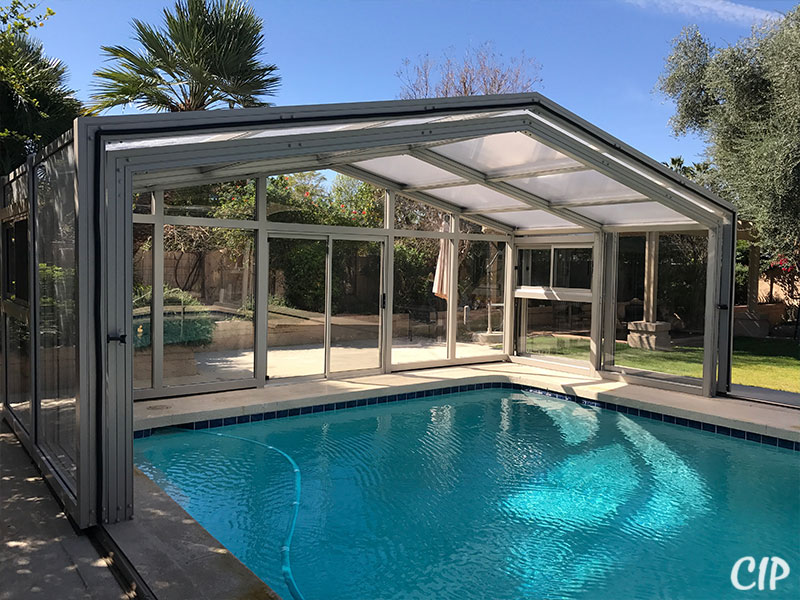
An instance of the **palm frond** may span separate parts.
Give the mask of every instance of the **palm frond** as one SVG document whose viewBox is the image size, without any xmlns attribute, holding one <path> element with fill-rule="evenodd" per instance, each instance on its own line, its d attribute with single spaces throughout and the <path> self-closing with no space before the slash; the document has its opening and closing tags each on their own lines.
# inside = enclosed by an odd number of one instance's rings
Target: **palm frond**
<svg viewBox="0 0 800 600">
<path fill-rule="evenodd" d="M 157 28 L 137 20 L 133 21 L 134 38 L 141 48 L 138 52 L 122 46 L 105 46 L 102 51 L 114 65 L 95 72 L 96 83 L 92 109 L 98 112 L 119 105 L 134 104 L 143 108 L 173 111 L 209 109 L 222 105 L 257 106 L 265 104 L 261 97 L 275 95 L 280 83 L 277 66 L 262 60 L 264 45 L 263 23 L 252 8 L 242 0 L 178 0 L 172 10 L 165 9 L 162 28 Z"/>
</svg>

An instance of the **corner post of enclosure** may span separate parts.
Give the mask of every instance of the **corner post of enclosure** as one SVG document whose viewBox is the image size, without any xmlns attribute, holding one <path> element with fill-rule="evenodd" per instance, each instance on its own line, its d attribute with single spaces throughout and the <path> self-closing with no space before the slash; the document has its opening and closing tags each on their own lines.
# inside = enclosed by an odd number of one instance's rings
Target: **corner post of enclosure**
<svg viewBox="0 0 800 600">
<path fill-rule="evenodd" d="M 382 370 L 386 373 L 391 372 L 391 359 L 394 323 L 393 307 L 394 287 L 394 249 L 395 205 L 396 195 L 393 190 L 386 190 L 384 206 L 384 226 L 387 232 L 387 239 L 384 254 L 384 271 L 383 275 L 385 300 L 382 304 L 384 308 L 384 330 L 382 360 Z"/>
<path fill-rule="evenodd" d="M 719 308 L 720 300 L 720 282 L 722 227 L 718 226 L 708 230 L 708 248 L 704 329 L 703 379 L 702 392 L 704 396 L 713 396 L 717 388 L 718 342 L 720 330 Z"/>
<path fill-rule="evenodd" d="M 602 332 L 602 360 L 599 368 L 605 368 L 613 365 L 616 339 L 617 299 L 617 290 L 619 233 L 605 233 L 604 263 L 603 267 L 604 273 L 603 277 L 602 312 L 603 317 Z"/>
<path fill-rule="evenodd" d="M 505 258 L 504 288 L 503 339 L 503 351 L 508 357 L 513 354 L 514 342 L 514 323 L 516 307 L 514 295 L 514 291 L 516 283 L 516 254 L 513 235 L 505 244 Z"/>
<path fill-rule="evenodd" d="M 459 246 L 458 235 L 460 228 L 460 216 L 456 213 L 451 213 L 450 218 L 450 231 L 452 235 L 448 246 L 450 250 L 449 264 L 450 263 L 448 287 L 447 324 L 447 358 L 453 361 L 456 357 L 456 351 L 458 316 L 458 248 Z"/>
<path fill-rule="evenodd" d="M 267 231 L 266 177 L 261 176 L 256 178 L 256 195 L 255 200 L 258 225 L 256 232 L 256 285 L 254 303 L 255 333 L 254 348 L 254 373 L 257 384 L 260 388 L 265 384 L 267 376 L 267 366 L 268 304 L 268 287 L 269 253 Z"/>
<path fill-rule="evenodd" d="M 605 249 L 605 236 L 602 232 L 594 233 L 592 252 L 592 270 L 591 293 L 592 297 L 591 312 L 590 341 L 590 362 L 593 369 L 600 370 L 603 356 L 602 347 L 603 349 L 602 339 L 603 329 L 602 324 L 605 293 L 604 287 Z"/>
<path fill-rule="evenodd" d="M 730 220 L 726 220 L 721 227 L 720 256 L 719 304 L 720 308 L 717 358 L 718 362 L 716 389 L 717 393 L 725 393 L 729 391 L 731 382 L 731 368 L 733 344 L 733 318 L 736 240 L 736 226 L 737 220 L 735 216 Z"/>
</svg>

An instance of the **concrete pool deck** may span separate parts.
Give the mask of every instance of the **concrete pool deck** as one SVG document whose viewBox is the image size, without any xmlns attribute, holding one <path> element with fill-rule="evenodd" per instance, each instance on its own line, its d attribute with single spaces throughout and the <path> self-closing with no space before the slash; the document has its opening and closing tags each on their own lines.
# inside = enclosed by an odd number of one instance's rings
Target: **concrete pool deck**
<svg viewBox="0 0 800 600">
<path fill-rule="evenodd" d="M 117 600 L 132 597 L 124 591 L 111 572 L 105 559 L 101 557 L 87 536 L 76 533 L 31 459 L 5 422 L 0 419 L 0 536 L 2 551 L 0 555 L 0 600 L 31 598 L 70 600 Z"/>
<path fill-rule="evenodd" d="M 394 393 L 403 393 L 440 388 L 456 383 L 460 385 L 493 382 L 507 382 L 580 397 L 588 400 L 614 403 L 626 407 L 649 411 L 800 443 L 800 409 L 728 398 L 708 398 L 693 394 L 652 388 L 623 382 L 565 373 L 517 363 L 496 362 L 469 366 L 456 366 L 350 378 L 296 382 L 283 381 L 270 383 L 263 388 L 233 391 L 138 402 L 134 404 L 134 431 L 141 431 L 199 421 L 245 416 L 269 411 L 288 410 L 324 403 L 348 401 Z"/>
</svg>

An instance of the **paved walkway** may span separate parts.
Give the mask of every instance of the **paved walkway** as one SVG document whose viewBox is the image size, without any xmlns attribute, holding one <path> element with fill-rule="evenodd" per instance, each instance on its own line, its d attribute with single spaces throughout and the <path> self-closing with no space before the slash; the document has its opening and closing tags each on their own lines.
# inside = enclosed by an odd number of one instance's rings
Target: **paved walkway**
<svg viewBox="0 0 800 600">
<path fill-rule="evenodd" d="M 63 600 L 116 600 L 127 597 L 87 537 L 76 534 L 33 463 L 5 422 L 0 419 L 0 600 L 54 599 Z"/>
</svg>

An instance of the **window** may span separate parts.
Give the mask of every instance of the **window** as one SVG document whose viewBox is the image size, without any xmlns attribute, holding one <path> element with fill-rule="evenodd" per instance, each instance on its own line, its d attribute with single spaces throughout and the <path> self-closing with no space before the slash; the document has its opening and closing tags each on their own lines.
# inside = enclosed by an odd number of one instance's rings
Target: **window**
<svg viewBox="0 0 800 600">
<path fill-rule="evenodd" d="M 550 273 L 551 249 L 523 249 L 519 250 L 519 263 L 517 282 L 518 286 L 550 286 Z"/>
<path fill-rule="evenodd" d="M 554 248 L 554 278 L 553 287 L 591 289 L 592 265 L 592 248 Z"/>
<path fill-rule="evenodd" d="M 517 283 L 518 287 L 526 286 L 539 287 L 570 288 L 587 290 L 591 289 L 592 269 L 592 247 L 567 247 L 551 246 L 549 247 L 520 249 L 518 253 L 518 266 Z"/>
</svg>

